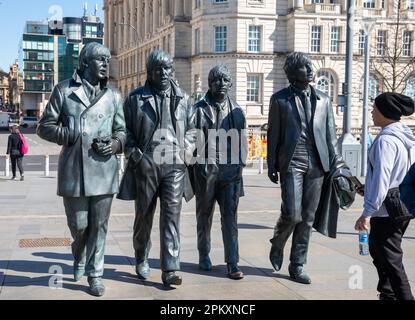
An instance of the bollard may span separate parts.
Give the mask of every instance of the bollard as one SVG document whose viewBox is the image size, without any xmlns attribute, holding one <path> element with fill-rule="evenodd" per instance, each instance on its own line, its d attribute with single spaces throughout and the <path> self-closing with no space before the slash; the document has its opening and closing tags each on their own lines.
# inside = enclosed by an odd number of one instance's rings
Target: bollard
<svg viewBox="0 0 415 320">
<path fill-rule="evenodd" d="M 10 174 L 9 166 L 10 167 L 9 161 L 10 163 L 9 155 L 6 155 L 5 160 L 5 175 L 7 178 Z"/>
<path fill-rule="evenodd" d="M 119 157 L 119 175 L 120 179 L 123 174 L 124 172 L 124 162 L 125 158 L 124 154 L 121 154 Z"/>
<path fill-rule="evenodd" d="M 49 177 L 49 156 L 47 153 L 45 156 L 45 176 L 48 177 Z"/>
<path fill-rule="evenodd" d="M 264 158 L 261 156 L 259 159 L 259 174 L 263 174 L 264 168 Z"/>
</svg>

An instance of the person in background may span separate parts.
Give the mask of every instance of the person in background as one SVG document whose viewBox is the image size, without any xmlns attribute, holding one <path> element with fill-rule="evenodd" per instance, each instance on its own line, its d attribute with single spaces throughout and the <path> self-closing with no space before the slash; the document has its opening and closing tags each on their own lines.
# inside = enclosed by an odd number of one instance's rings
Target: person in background
<svg viewBox="0 0 415 320">
<path fill-rule="evenodd" d="M 378 272 L 379 280 L 377 288 L 380 300 L 414 300 L 402 261 L 403 255 L 401 244 L 403 236 L 409 224 L 409 220 L 399 222 L 395 222 L 390 218 L 384 202 L 389 190 L 398 187 L 403 180 L 414 158 L 413 149 L 415 138 L 410 128 L 400 122 L 401 116 L 408 116 L 414 113 L 414 102 L 411 98 L 398 93 L 386 92 L 376 97 L 372 115 L 374 125 L 382 128 L 374 141 L 368 156 L 368 167 L 366 179 L 366 183 L 363 188 L 356 188 L 358 193 L 364 197 L 364 209 L 362 215 L 356 222 L 355 230 L 368 230 L 370 221 L 369 251 Z"/>
<path fill-rule="evenodd" d="M 20 181 L 24 180 L 23 157 L 24 156 L 21 152 L 21 145 L 22 143 L 19 134 L 19 130 L 17 125 L 13 125 L 12 128 L 12 132 L 9 136 L 8 139 L 8 143 L 7 150 L 6 154 L 11 156 L 10 157 L 12 166 L 12 172 L 13 176 L 12 176 L 11 180 L 16 180 L 16 164 L 19 169 L 20 175 Z"/>
</svg>

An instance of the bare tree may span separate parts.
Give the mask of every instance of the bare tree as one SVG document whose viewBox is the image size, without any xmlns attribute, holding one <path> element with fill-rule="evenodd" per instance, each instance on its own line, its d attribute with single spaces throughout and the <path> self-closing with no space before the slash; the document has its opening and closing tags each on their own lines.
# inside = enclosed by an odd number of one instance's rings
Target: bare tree
<svg viewBox="0 0 415 320">
<path fill-rule="evenodd" d="M 400 92 L 401 93 L 405 91 L 407 85 L 406 80 L 415 70 L 415 59 L 412 55 L 413 37 L 413 32 L 408 33 L 406 20 L 408 8 L 403 6 L 407 1 L 399 0 L 393 1 L 393 14 L 391 15 L 393 22 L 388 30 L 387 37 L 382 44 L 377 41 L 374 49 L 376 54 L 372 55 L 371 68 L 374 71 L 380 76 L 384 87 L 384 91 Z"/>
</svg>

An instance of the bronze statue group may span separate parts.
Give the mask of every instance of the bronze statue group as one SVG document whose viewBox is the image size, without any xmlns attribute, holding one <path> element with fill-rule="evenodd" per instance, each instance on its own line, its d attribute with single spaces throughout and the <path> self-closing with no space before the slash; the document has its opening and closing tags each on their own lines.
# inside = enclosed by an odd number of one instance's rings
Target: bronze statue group
<svg viewBox="0 0 415 320">
<path fill-rule="evenodd" d="M 211 69 L 208 76 L 209 89 L 201 100 L 192 105 L 189 97 L 173 79 L 174 65 L 172 57 L 159 49 L 151 52 L 147 59 L 147 80 L 144 85 L 131 91 L 123 103 L 118 92 L 107 86 L 110 54 L 108 49 L 98 43 L 90 43 L 83 48 L 80 55 L 80 64 L 73 77 L 56 85 L 38 126 L 37 133 L 42 138 L 62 146 L 58 167 L 58 193 L 63 199 L 68 224 L 73 238 L 72 251 L 74 259 L 73 271 L 76 282 L 86 274 L 92 295 L 102 296 L 106 290 L 103 281 L 105 240 L 112 201 L 115 193 L 120 200 L 135 201 L 135 218 L 132 238 L 138 278 L 144 281 L 151 275 L 148 258 L 151 247 L 151 233 L 157 202 L 160 202 L 160 252 L 161 280 L 165 286 L 180 286 L 183 278 L 176 272 L 180 270 L 180 216 L 183 196 L 187 202 L 194 196 L 196 200 L 197 242 L 200 269 L 210 271 L 211 230 L 215 204 L 219 204 L 227 274 L 230 279 L 242 279 L 244 275 L 238 264 L 239 258 L 237 217 L 239 198 L 244 195 L 242 172 L 245 165 L 247 152 L 246 121 L 243 110 L 228 94 L 232 84 L 231 74 L 225 65 L 218 65 Z M 284 70 L 291 85 L 271 96 L 268 129 L 268 176 L 272 182 L 281 184 L 281 214 L 275 227 L 269 259 L 276 272 L 281 269 L 285 244 L 292 234 L 289 270 L 290 278 L 300 283 L 310 284 L 311 280 L 305 269 L 312 227 L 329 236 L 335 235 L 338 209 L 349 206 L 354 200 L 355 190 L 347 178 L 352 175 L 338 152 L 334 118 L 330 98 L 310 85 L 314 78 L 311 61 L 305 54 L 295 52 L 288 55 Z M 118 161 L 116 155 L 123 152 L 128 160 L 120 185 L 118 174 Z M 395 298 L 399 298 L 395 284 L 396 273 L 387 271 L 385 277 Z M 385 263 L 377 268 L 380 275 L 385 269 Z"/>
</svg>

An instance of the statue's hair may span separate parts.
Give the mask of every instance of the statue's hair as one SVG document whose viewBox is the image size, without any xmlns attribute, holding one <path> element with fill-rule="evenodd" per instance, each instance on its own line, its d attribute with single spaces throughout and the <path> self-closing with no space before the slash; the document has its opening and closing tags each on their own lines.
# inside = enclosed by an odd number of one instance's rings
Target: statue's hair
<svg viewBox="0 0 415 320">
<path fill-rule="evenodd" d="M 84 71 L 90 60 L 104 56 L 111 58 L 111 54 L 109 49 L 101 44 L 96 42 L 91 42 L 87 44 L 86 44 L 82 49 L 79 56 L 79 65 L 78 69 L 81 73 Z"/>
<path fill-rule="evenodd" d="M 211 69 L 208 76 L 208 83 L 210 88 L 212 82 L 216 79 L 220 77 L 223 77 L 229 79 L 229 81 L 232 81 L 232 77 L 230 72 L 226 65 L 222 64 L 220 64 Z"/>
<path fill-rule="evenodd" d="M 295 79 L 294 76 L 296 70 L 301 67 L 308 64 L 311 64 L 311 60 L 305 53 L 301 52 L 291 52 L 287 57 L 283 68 L 288 79 L 291 84 Z"/>
<path fill-rule="evenodd" d="M 173 59 L 170 54 L 162 50 L 153 50 L 147 58 L 146 64 L 147 74 L 148 75 L 157 65 L 164 64 L 170 66 L 174 69 L 174 63 Z"/>
</svg>

